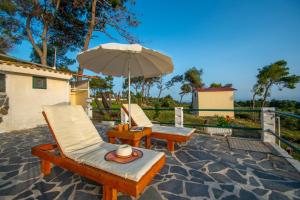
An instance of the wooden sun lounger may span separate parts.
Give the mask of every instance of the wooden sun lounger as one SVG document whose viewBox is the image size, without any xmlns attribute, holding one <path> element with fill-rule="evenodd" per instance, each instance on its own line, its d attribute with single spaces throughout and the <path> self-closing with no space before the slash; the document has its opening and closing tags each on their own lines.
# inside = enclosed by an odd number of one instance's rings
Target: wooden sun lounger
<svg viewBox="0 0 300 200">
<path fill-rule="evenodd" d="M 160 139 L 167 140 L 167 147 L 170 152 L 172 152 L 175 150 L 174 146 L 176 142 L 186 142 L 191 138 L 192 134 L 186 135 L 188 136 L 171 133 L 165 132 L 157 132 L 152 130 L 151 137 L 151 138 L 155 138 Z M 131 120 L 132 126 L 138 126 L 138 125 L 132 117 Z M 123 105 L 122 104 L 122 108 L 127 115 L 129 114 L 127 108 Z"/>
<path fill-rule="evenodd" d="M 178 142 L 187 142 L 190 138 L 193 135 L 185 136 L 179 135 L 175 135 L 171 133 L 152 132 L 151 135 L 151 137 L 159 139 L 162 139 L 167 140 L 167 147 L 170 152 L 173 152 L 175 148 L 174 147 L 175 143 Z"/>
<path fill-rule="evenodd" d="M 138 182 L 115 175 L 103 170 L 86 165 L 75 161 L 66 157 L 61 150 L 60 146 L 58 144 L 56 139 L 55 134 L 49 122 L 45 113 L 43 111 L 43 115 L 49 127 L 51 133 L 57 144 L 45 144 L 33 147 L 32 148 L 32 155 L 39 157 L 41 160 L 41 171 L 43 175 L 49 175 L 51 172 L 51 164 L 58 166 L 78 174 L 81 176 L 85 177 L 103 185 L 103 200 L 116 200 L 118 191 L 132 196 L 137 197 L 141 194 L 147 185 L 151 182 L 153 178 L 160 170 L 164 166 L 165 162 L 165 156 L 159 159 L 143 176 Z M 59 155 L 57 152 L 58 149 Z"/>
</svg>

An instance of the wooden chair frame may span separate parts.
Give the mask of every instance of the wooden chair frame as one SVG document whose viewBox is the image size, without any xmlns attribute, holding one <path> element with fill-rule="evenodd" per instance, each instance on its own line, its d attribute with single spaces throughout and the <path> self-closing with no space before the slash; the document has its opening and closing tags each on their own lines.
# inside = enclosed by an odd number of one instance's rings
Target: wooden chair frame
<svg viewBox="0 0 300 200">
<path fill-rule="evenodd" d="M 185 142 L 189 140 L 191 138 L 192 134 L 191 134 L 187 136 L 179 135 L 171 133 L 169 133 L 163 132 L 165 133 L 159 132 L 152 132 L 151 134 L 151 138 L 154 138 L 167 140 L 167 147 L 170 152 L 172 152 L 176 149 L 174 148 L 175 142 Z M 131 118 L 132 127 L 133 126 L 138 126 L 136 122 L 135 122 L 133 118 Z M 129 115 L 128 111 L 122 104 L 122 109 L 127 113 L 125 114 Z"/>
<path fill-rule="evenodd" d="M 51 172 L 51 163 L 55 165 L 71 171 L 96 182 L 103 185 L 103 200 L 116 200 L 118 191 L 132 196 L 137 197 L 141 194 L 147 185 L 151 182 L 153 178 L 161 169 L 164 165 L 166 160 L 164 156 L 151 167 L 148 171 L 139 181 L 135 181 L 118 176 L 103 170 L 86 165 L 75 161 L 66 157 L 61 150 L 56 139 L 55 134 L 49 122 L 45 113 L 43 111 L 43 115 L 49 127 L 51 133 L 57 144 L 45 144 L 33 147 L 32 148 L 32 155 L 39 157 L 41 160 L 41 170 L 44 175 L 49 175 Z M 60 154 L 55 153 L 55 149 L 59 150 Z"/>
<path fill-rule="evenodd" d="M 154 138 L 167 140 L 167 147 L 170 152 L 173 152 L 175 149 L 174 144 L 175 146 L 175 142 L 185 142 L 189 140 L 191 138 L 192 134 L 191 134 L 188 136 L 177 135 L 170 133 L 152 132 L 151 134 L 151 138 Z"/>
</svg>

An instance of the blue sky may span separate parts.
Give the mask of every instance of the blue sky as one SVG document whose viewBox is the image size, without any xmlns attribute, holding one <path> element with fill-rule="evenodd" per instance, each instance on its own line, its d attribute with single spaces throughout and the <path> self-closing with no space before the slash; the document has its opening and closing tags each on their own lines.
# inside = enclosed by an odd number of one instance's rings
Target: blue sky
<svg viewBox="0 0 300 200">
<path fill-rule="evenodd" d="M 168 78 L 178 74 L 183 74 L 188 68 L 195 66 L 204 69 L 203 79 L 207 87 L 211 82 L 232 83 L 236 89 L 236 100 L 243 100 L 252 98 L 250 91 L 255 81 L 255 77 L 258 68 L 284 58 L 288 63 L 291 72 L 300 75 L 300 0 L 209 0 L 203 1 L 197 0 L 185 1 L 175 0 L 171 1 L 151 0 L 137 0 L 133 11 L 137 13 L 141 22 L 140 26 L 132 31 L 142 42 L 144 46 L 162 51 L 173 58 L 175 70 Z M 274 87 L 272 91 L 272 98 L 300 100 L 300 85 L 298 84 L 296 89 L 279 91 Z M 24 42 L 9 53 L 14 56 L 25 59 L 29 58 L 31 47 L 28 42 Z M 113 41 L 97 33 L 96 37 L 92 39 L 90 47 Z M 162 95 L 171 94 L 174 98 L 179 98 L 179 85 L 166 92 Z M 115 91 L 121 91 L 121 78 L 115 78 Z M 153 96 L 157 96 L 157 89 L 153 88 L 151 92 Z M 186 96 L 184 101 L 190 101 L 191 96 Z M 76 57 L 77 51 L 69 55 Z M 121 38 L 119 42 L 124 42 Z M 72 66 L 74 70 L 76 65 Z"/>
</svg>

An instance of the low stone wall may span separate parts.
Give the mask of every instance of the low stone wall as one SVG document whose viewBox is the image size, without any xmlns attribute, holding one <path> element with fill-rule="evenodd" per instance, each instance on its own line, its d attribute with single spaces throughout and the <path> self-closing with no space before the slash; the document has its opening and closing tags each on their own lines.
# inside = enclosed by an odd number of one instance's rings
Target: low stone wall
<svg viewBox="0 0 300 200">
<path fill-rule="evenodd" d="M 218 135 L 227 136 L 231 136 L 232 134 L 232 129 L 228 128 L 221 128 L 209 127 L 205 127 L 204 130 L 205 133 L 212 135 Z"/>
</svg>

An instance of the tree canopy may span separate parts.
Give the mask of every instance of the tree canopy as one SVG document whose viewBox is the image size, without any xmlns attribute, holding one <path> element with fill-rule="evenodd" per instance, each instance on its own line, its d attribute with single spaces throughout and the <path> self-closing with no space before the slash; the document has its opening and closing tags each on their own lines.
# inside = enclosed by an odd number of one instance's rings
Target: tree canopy
<svg viewBox="0 0 300 200">
<path fill-rule="evenodd" d="M 88 49 L 90 41 L 93 36 L 93 32 L 100 32 L 112 38 L 114 37 L 107 30 L 114 30 L 122 37 L 131 42 L 137 41 L 136 38 L 129 33 L 129 27 L 137 26 L 139 23 L 136 19 L 135 14 L 129 11 L 128 6 L 135 2 L 127 0 L 109 0 L 105 1 L 89 0 L 55 0 L 51 1 L 25 0 L 4 0 L 0 2 L 0 30 L 1 34 L 0 39 L 2 52 L 6 52 L 16 43 L 25 38 L 30 42 L 33 48 L 32 59 L 35 61 L 39 60 L 41 64 L 48 65 L 48 61 L 53 60 L 48 58 L 49 48 L 57 48 L 58 55 L 58 60 L 65 58 L 65 54 L 71 51 Z"/>
<path fill-rule="evenodd" d="M 222 84 L 220 83 L 211 83 L 210 87 L 213 88 L 221 88 L 222 86 Z"/>
<path fill-rule="evenodd" d="M 112 93 L 113 92 L 112 90 L 114 85 L 113 84 L 113 77 L 111 76 L 105 76 L 104 78 L 100 77 L 96 78 L 90 80 L 89 85 L 90 83 L 90 88 L 92 92 L 93 95 L 97 95 L 97 93 L 102 92 L 108 92 Z"/>
<path fill-rule="evenodd" d="M 57 50 L 56 48 L 56 60 L 55 67 L 61 70 L 64 69 L 69 71 L 68 66 L 73 64 L 75 63 L 75 59 L 73 59 L 69 58 L 66 54 L 66 52 L 63 52 L 61 49 Z M 50 44 L 49 46 L 48 44 L 47 59 L 47 65 L 50 66 L 54 66 L 55 54 L 55 47 L 54 47 Z M 31 61 L 38 63 L 40 62 L 40 59 L 36 51 L 32 50 L 30 55 Z M 38 44 L 38 46 L 41 46 L 41 44 Z"/>
<path fill-rule="evenodd" d="M 203 81 L 202 83 L 202 79 L 201 77 L 203 73 L 203 70 L 202 69 L 198 69 L 195 67 L 193 67 L 191 68 L 185 72 L 184 76 L 184 80 L 190 84 L 192 88 L 194 88 L 203 87 L 204 85 Z"/>
<path fill-rule="evenodd" d="M 222 88 L 231 87 L 234 86 L 230 83 L 225 84 L 223 85 L 220 83 L 211 83 L 210 88 L 219 88 L 224 87 Z"/>
<path fill-rule="evenodd" d="M 189 84 L 186 83 L 184 84 L 180 87 L 180 104 L 182 101 L 183 97 L 187 94 L 191 93 L 192 92 L 191 88 Z"/>
<path fill-rule="evenodd" d="M 85 11 L 85 18 L 83 18 L 83 22 L 87 25 L 86 28 L 87 33 L 83 35 L 84 41 L 82 50 L 84 51 L 88 49 L 90 41 L 94 32 L 100 32 L 104 34 L 114 40 L 117 40 L 113 36 L 108 30 L 111 29 L 118 33 L 122 37 L 130 43 L 137 43 L 138 39 L 129 32 L 129 28 L 138 26 L 139 22 L 136 17 L 135 13 L 131 12 L 128 8 L 130 4 L 134 6 L 134 1 L 128 0 L 112 0 L 102 1 L 92 0 L 88 1 L 80 0 L 74 0 L 75 3 Z M 83 74 L 83 67 L 79 65 L 78 73 Z"/>
<path fill-rule="evenodd" d="M 22 38 L 22 33 L 19 29 L 20 24 L 19 20 L 16 19 L 16 7 L 6 0 L 4 0 L 0 2 L 0 53 L 5 53 L 12 49 L 14 45 L 20 43 L 23 37 Z"/>
<path fill-rule="evenodd" d="M 257 81 L 254 86 L 252 92 L 254 93 L 253 102 L 255 101 L 255 96 L 261 96 L 262 98 L 262 107 L 264 106 L 266 101 L 267 97 L 271 96 L 271 90 L 273 86 L 277 86 L 279 90 L 281 90 L 285 88 L 293 89 L 297 86 L 296 85 L 300 80 L 300 76 L 294 74 L 290 74 L 289 67 L 287 67 L 287 62 L 283 60 L 278 61 L 271 64 L 258 69 L 258 73 L 256 77 Z"/>
</svg>

